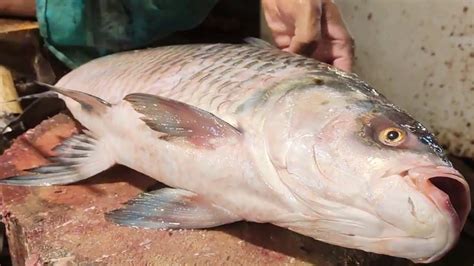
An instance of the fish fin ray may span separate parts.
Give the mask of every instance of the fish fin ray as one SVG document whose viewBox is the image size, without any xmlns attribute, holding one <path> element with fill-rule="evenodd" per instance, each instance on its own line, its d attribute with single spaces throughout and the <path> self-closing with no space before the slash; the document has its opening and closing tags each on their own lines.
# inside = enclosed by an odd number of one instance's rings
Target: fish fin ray
<svg viewBox="0 0 474 266">
<path fill-rule="evenodd" d="M 70 98 L 78 102 L 81 106 L 83 110 L 90 112 L 100 113 L 104 113 L 111 105 L 111 104 L 100 98 L 90 94 L 83 92 L 62 88 L 52 85 L 36 81 L 35 83 L 52 91 Z"/>
<path fill-rule="evenodd" d="M 191 140 L 193 143 L 205 145 L 209 144 L 210 140 L 216 138 L 237 136 L 241 134 L 239 130 L 211 113 L 185 103 L 150 94 L 138 93 L 134 93 L 126 96 L 124 100 L 130 103 L 137 112 L 143 115 L 142 120 L 147 124 L 150 129 L 160 132 L 172 137 L 182 137 Z"/>
<path fill-rule="evenodd" d="M 15 176 L 0 180 L 0 184 L 23 186 L 40 186 L 63 185 L 73 183 L 86 179 L 111 167 L 116 161 L 106 152 L 100 142 L 85 134 L 78 134 L 66 140 L 60 145 L 53 150 L 58 155 L 50 158 L 51 164 L 25 170 L 25 175 Z"/>
<path fill-rule="evenodd" d="M 198 195 L 194 193 L 183 189 L 164 188 L 159 190 L 143 193 L 126 203 L 125 208 L 112 211 L 106 214 L 106 219 L 111 222 L 123 226 L 132 226 L 145 228 L 162 229 L 195 229 L 208 228 L 238 221 L 240 218 L 221 207 L 213 204 Z"/>
<path fill-rule="evenodd" d="M 275 46 L 268 42 L 262 39 L 254 37 L 247 37 L 245 38 L 244 39 L 245 43 L 249 44 L 256 47 L 270 49 L 277 49 Z"/>
</svg>

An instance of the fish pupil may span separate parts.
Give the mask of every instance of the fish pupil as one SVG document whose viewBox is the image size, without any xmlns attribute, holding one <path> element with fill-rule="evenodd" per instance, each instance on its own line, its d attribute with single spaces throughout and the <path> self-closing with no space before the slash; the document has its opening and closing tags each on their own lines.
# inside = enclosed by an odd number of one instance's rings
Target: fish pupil
<svg viewBox="0 0 474 266">
<path fill-rule="evenodd" d="M 400 135 L 399 132 L 395 131 L 389 131 L 387 134 L 387 139 L 393 141 L 399 138 Z"/>
</svg>

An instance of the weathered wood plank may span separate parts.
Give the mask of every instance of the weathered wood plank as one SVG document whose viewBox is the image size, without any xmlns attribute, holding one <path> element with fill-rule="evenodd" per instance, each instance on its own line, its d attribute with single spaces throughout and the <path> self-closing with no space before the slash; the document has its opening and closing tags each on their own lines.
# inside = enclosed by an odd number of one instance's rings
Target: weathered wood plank
<svg viewBox="0 0 474 266">
<path fill-rule="evenodd" d="M 164 264 L 245 264 L 249 265 L 290 264 L 302 265 L 306 264 L 331 265 L 377 262 L 392 264 L 406 262 L 404 261 L 328 245 L 274 226 L 265 224 L 237 223 L 208 230 L 185 230 L 163 231 L 119 227 L 106 221 L 103 216 L 105 212 L 121 207 L 121 203 L 125 202 L 151 186 L 156 185 L 154 180 L 124 167 L 114 168 L 79 184 L 64 186 L 29 188 L 9 186 L 0 186 L 3 213 L 14 264 L 19 265 L 39 263 L 64 262 L 94 264 L 115 264 L 132 263 L 139 266 L 145 263 Z M 46 163 L 45 156 L 51 155 L 51 149 L 66 137 L 78 131 L 74 121 L 61 113 L 18 138 L 12 146 L 0 159 L 0 176 L 6 176 L 18 170 Z"/>
<path fill-rule="evenodd" d="M 38 29 L 38 24 L 36 21 L 19 19 L 10 19 L 0 18 L 0 33 L 14 32 L 34 29 Z"/>
<path fill-rule="evenodd" d="M 25 20 L 5 19 L 0 19 L 0 63 L 11 71 L 15 80 L 39 80 L 45 82 L 51 83 L 55 82 L 57 77 L 63 75 L 66 71 L 63 65 L 50 54 L 48 50 L 44 47 L 39 31 L 37 22 Z"/>
<path fill-rule="evenodd" d="M 4 66 L 0 65 L 0 102 L 5 102 L 15 100 L 18 98 L 18 94 L 14 85 L 13 77 L 10 71 Z M 12 102 L 0 104 L 0 117 L 4 114 L 18 114 L 22 111 L 19 102 Z M 1 126 L 1 121 L 0 124 Z"/>
</svg>

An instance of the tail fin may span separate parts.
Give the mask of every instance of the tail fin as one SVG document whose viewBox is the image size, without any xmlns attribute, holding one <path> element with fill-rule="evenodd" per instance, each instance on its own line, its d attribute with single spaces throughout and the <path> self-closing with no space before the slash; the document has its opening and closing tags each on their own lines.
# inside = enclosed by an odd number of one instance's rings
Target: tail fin
<svg viewBox="0 0 474 266">
<path fill-rule="evenodd" d="M 106 146 L 103 141 L 97 140 L 87 133 L 74 136 L 68 139 L 54 150 L 59 154 L 55 157 L 51 158 L 52 164 L 32 169 L 27 170 L 24 175 L 11 177 L 6 179 L 0 180 L 0 184 L 7 184 L 25 186 L 38 186 L 61 185 L 75 182 L 86 179 L 111 167 L 115 162 L 112 154 L 106 150 Z M 61 94 L 79 103 L 83 110 L 94 115 L 103 113 L 112 105 L 95 96 L 78 91 L 69 90 L 38 82 L 34 82 L 39 85 L 48 88 L 50 92 Z"/>
<path fill-rule="evenodd" d="M 54 163 L 51 164 L 27 170 L 24 175 L 12 177 L 0 180 L 0 184 L 24 186 L 39 186 L 62 185 L 77 182 L 93 176 L 111 167 L 116 162 L 109 152 L 106 151 L 105 145 L 87 134 L 78 134 L 68 139 L 54 150 L 58 153 L 58 156 L 49 159 Z"/>
</svg>

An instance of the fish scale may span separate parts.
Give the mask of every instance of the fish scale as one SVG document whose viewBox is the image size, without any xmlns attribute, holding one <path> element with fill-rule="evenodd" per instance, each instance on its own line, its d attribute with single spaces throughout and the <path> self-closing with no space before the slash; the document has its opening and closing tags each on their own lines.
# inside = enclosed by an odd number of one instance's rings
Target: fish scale
<svg viewBox="0 0 474 266">
<path fill-rule="evenodd" d="M 80 67 L 60 80 L 57 85 L 93 94 L 110 102 L 117 102 L 127 94 L 138 91 L 162 96 L 177 100 L 184 101 L 201 108 L 219 114 L 232 112 L 257 90 L 262 90 L 281 80 L 288 78 L 306 74 L 319 65 L 313 60 L 302 57 L 297 57 L 277 50 L 245 45 L 238 46 L 227 44 L 192 45 L 152 48 L 140 51 L 133 51 L 104 57 Z M 308 62 L 305 67 L 295 67 L 302 62 Z"/>
</svg>

